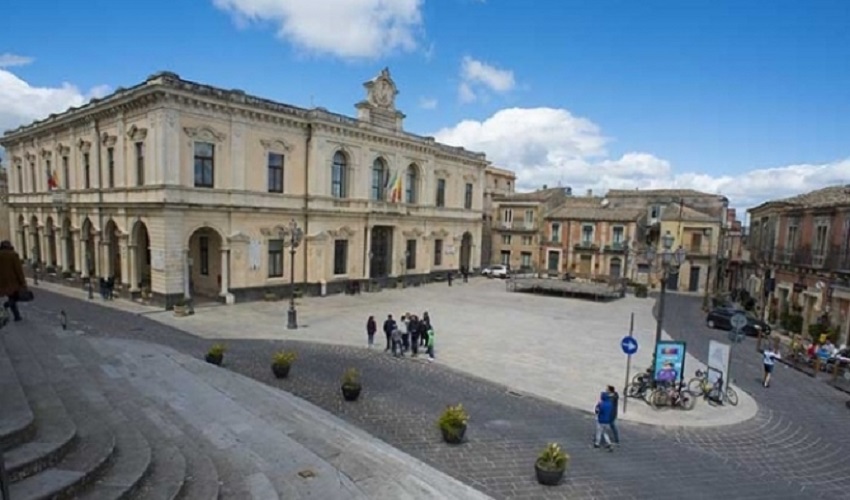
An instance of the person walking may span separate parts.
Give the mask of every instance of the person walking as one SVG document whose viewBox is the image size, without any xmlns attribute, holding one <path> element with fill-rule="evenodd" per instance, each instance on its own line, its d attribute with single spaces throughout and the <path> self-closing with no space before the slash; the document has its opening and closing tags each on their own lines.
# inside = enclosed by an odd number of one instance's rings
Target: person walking
<svg viewBox="0 0 850 500">
<path fill-rule="evenodd" d="M 385 334 L 386 340 L 386 346 L 385 351 L 390 351 L 392 344 L 392 333 L 396 328 L 396 323 L 391 314 L 388 314 L 387 318 L 383 324 L 383 330 Z"/>
<path fill-rule="evenodd" d="M 617 425 L 618 413 L 619 395 L 614 386 L 608 384 L 607 391 L 610 397 L 612 406 L 612 416 L 610 424 L 611 436 L 614 444 L 619 445 L 620 441 L 619 437 L 619 433 Z"/>
<path fill-rule="evenodd" d="M 772 347 L 769 346 L 763 350 L 763 362 L 764 370 L 763 387 L 768 388 L 770 383 L 771 375 L 774 368 L 776 359 L 781 359 L 781 355 L 776 351 L 774 351 Z"/>
<path fill-rule="evenodd" d="M 427 332 L 427 351 L 429 358 L 429 362 L 433 362 L 435 358 L 435 332 L 433 328 L 429 328 Z"/>
<path fill-rule="evenodd" d="M 4 308 L 9 309 L 13 316 L 14 321 L 18 322 L 22 320 L 19 310 L 18 305 L 19 298 L 21 293 L 28 290 L 21 260 L 10 241 L 6 240 L 0 242 L 0 296 L 4 296 L 8 298 L 4 304 Z"/>
<path fill-rule="evenodd" d="M 407 352 L 409 349 L 409 323 L 410 313 L 406 313 L 401 316 L 398 326 L 401 336 L 401 340 L 402 344 L 403 352 Z"/>
<path fill-rule="evenodd" d="M 613 452 L 613 447 L 607 431 L 610 429 L 613 414 L 611 398 L 608 392 L 602 392 L 600 399 L 596 406 L 595 411 L 597 420 L 595 437 L 593 447 L 598 448 L 604 444 L 608 451 Z"/>
<path fill-rule="evenodd" d="M 410 335 L 410 344 L 413 358 L 418 356 L 418 350 L 420 339 L 420 327 L 421 329 L 420 320 L 414 315 L 410 316 L 410 321 L 408 327 Z"/>
<path fill-rule="evenodd" d="M 420 337 L 422 347 L 425 347 L 427 343 L 427 332 L 431 327 L 431 322 L 430 317 L 427 311 L 425 311 L 421 320 Z"/>
<path fill-rule="evenodd" d="M 374 316 L 369 316 L 367 321 L 366 328 L 368 340 L 368 348 L 372 348 L 374 345 L 374 337 L 377 330 L 376 320 L 375 322 Z"/>
<path fill-rule="evenodd" d="M 393 356 L 398 357 L 404 357 L 403 350 L 402 339 L 400 331 L 397 325 L 393 330 L 391 335 L 392 339 L 392 352 Z"/>
</svg>

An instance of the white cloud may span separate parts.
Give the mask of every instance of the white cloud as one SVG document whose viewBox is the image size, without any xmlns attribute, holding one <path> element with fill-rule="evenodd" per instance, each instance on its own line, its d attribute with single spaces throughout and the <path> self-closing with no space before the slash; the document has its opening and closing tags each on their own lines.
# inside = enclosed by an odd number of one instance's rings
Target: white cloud
<svg viewBox="0 0 850 500">
<path fill-rule="evenodd" d="M 468 103 L 476 100 L 478 91 L 487 90 L 502 93 L 512 90 L 516 85 L 513 71 L 499 68 L 465 55 L 462 60 L 460 76 L 461 80 L 458 89 L 458 95 L 461 102 Z"/>
<path fill-rule="evenodd" d="M 29 123 L 35 120 L 45 118 L 52 113 L 62 112 L 73 106 L 79 106 L 87 102 L 93 97 L 101 97 L 111 90 L 108 86 L 96 86 L 88 92 L 82 92 L 75 85 L 64 83 L 57 87 L 41 87 L 33 86 L 7 70 L 0 69 L 0 135 L 4 131 Z"/>
<path fill-rule="evenodd" d="M 435 98 L 425 97 L 421 97 L 419 103 L 419 104 L 422 109 L 426 109 L 430 110 L 435 109 L 438 105 L 438 100 Z"/>
<path fill-rule="evenodd" d="M 254 23 L 270 23 L 276 27 L 278 36 L 307 51 L 347 58 L 374 58 L 397 50 L 410 51 L 416 48 L 422 25 L 421 7 L 424 0 L 212 0 L 215 6 L 232 14 L 239 26 Z"/>
<path fill-rule="evenodd" d="M 610 158 L 605 148 L 609 141 L 598 126 L 590 120 L 572 115 L 568 110 L 549 108 L 512 108 L 501 110 L 483 121 L 466 120 L 432 134 L 439 141 L 484 152 L 494 164 L 514 170 L 518 175 L 517 187 L 521 189 L 536 189 L 545 184 L 571 186 L 575 193 L 584 193 L 588 188 L 599 194 L 609 189 L 690 188 L 705 192 L 722 194 L 730 198 L 730 203 L 738 208 L 750 207 L 767 200 L 790 196 L 829 185 L 850 183 L 850 158 L 823 164 L 806 164 L 754 169 L 734 176 L 675 171 L 668 161 L 645 152 L 629 152 L 618 158 Z"/>
<path fill-rule="evenodd" d="M 27 65 L 33 62 L 34 59 L 30 57 L 17 55 L 9 53 L 0 54 L 0 68 Z"/>
</svg>

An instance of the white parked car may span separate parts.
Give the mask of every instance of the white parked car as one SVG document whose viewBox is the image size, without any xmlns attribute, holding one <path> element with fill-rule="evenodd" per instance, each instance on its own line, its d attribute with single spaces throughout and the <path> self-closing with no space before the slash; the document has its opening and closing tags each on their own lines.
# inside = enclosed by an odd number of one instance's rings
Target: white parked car
<svg viewBox="0 0 850 500">
<path fill-rule="evenodd" d="M 508 270 L 507 266 L 503 265 L 495 265 L 489 267 L 482 270 L 481 274 L 488 277 L 493 278 L 503 278 L 503 279 L 508 277 Z"/>
</svg>

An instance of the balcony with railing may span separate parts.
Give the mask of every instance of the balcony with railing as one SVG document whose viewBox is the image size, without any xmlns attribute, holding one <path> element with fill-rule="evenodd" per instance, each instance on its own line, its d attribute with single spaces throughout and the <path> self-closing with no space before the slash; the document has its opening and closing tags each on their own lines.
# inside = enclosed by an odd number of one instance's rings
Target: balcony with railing
<svg viewBox="0 0 850 500">
<path fill-rule="evenodd" d="M 604 246 L 604 252 L 612 254 L 622 254 L 627 250 L 627 246 L 625 242 L 615 242 Z"/>
<path fill-rule="evenodd" d="M 599 245 L 593 241 L 589 240 L 584 240 L 574 245 L 574 250 L 579 251 L 587 252 L 594 251 L 599 251 Z"/>
<path fill-rule="evenodd" d="M 686 252 L 689 257 L 706 257 L 711 255 L 711 246 L 710 242 L 703 242 L 701 243 L 684 245 Z"/>
</svg>

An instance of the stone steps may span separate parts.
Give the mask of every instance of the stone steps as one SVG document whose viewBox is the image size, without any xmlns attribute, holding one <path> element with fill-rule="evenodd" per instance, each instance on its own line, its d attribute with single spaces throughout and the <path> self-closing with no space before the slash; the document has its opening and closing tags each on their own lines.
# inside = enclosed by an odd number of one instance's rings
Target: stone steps
<svg viewBox="0 0 850 500">
<path fill-rule="evenodd" d="M 114 500 L 136 498 L 211 500 L 218 498 L 219 478 L 213 462 L 191 442 L 191 438 L 167 435 L 157 424 L 163 423 L 166 428 L 179 428 L 166 415 L 152 412 L 142 398 L 109 374 L 104 368 L 109 366 L 89 345 L 87 340 L 56 328 L 41 326 L 49 323 L 33 322 L 26 330 L 4 331 L 0 340 L 0 378 L 2 390 L 2 441 L 6 449 L 4 456 L 11 481 L 10 496 L 16 500 L 75 498 L 89 500 Z M 158 421 L 151 420 L 148 415 L 156 415 Z"/>
</svg>

